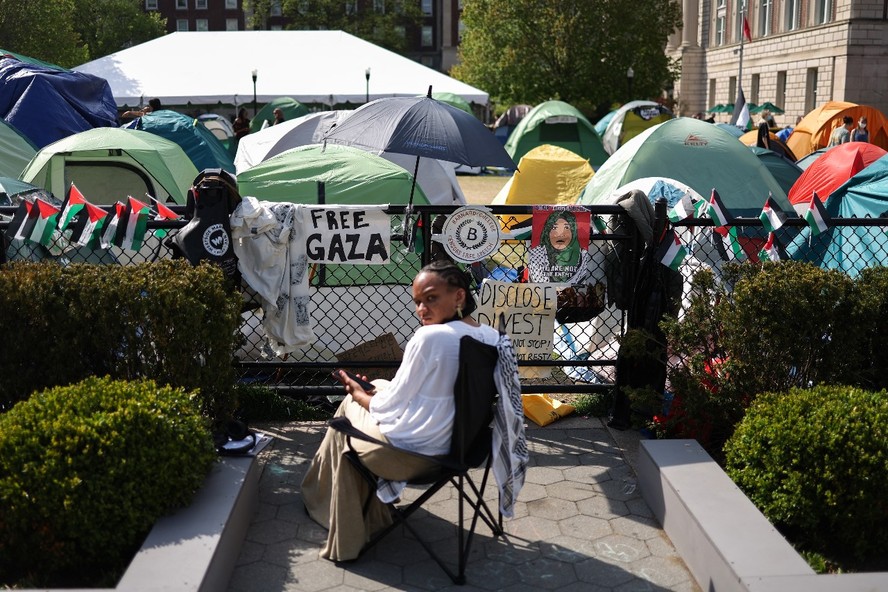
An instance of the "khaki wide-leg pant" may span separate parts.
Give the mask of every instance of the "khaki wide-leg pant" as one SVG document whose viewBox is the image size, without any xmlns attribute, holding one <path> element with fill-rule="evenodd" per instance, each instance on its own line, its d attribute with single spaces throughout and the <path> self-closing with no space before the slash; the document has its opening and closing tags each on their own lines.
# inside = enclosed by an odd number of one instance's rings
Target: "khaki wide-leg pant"
<svg viewBox="0 0 888 592">
<path fill-rule="evenodd" d="M 329 428 L 302 482 L 302 494 L 307 511 L 312 519 L 329 530 L 327 541 L 320 553 L 321 557 L 335 561 L 344 561 L 357 558 L 364 545 L 375 532 L 391 524 L 392 520 L 388 508 L 373 494 L 367 515 L 363 516 L 363 504 L 370 490 L 368 483 L 344 456 L 348 449 L 346 436 Z M 378 445 L 354 439 L 352 443 L 363 463 L 377 476 L 394 481 L 405 481 L 428 472 L 435 464 L 423 459 Z M 353 400 L 349 394 L 342 402 L 335 415 L 348 417 L 353 426 L 367 434 L 387 442 L 369 412 Z"/>
</svg>

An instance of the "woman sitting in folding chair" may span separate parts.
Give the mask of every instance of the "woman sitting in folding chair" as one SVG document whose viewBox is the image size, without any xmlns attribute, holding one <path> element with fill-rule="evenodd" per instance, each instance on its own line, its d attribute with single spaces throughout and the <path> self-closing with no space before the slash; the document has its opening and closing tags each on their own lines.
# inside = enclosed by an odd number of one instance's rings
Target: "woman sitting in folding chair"
<svg viewBox="0 0 888 592">
<path fill-rule="evenodd" d="M 365 391 L 360 384 L 340 371 L 338 378 L 344 385 L 348 394 L 336 412 L 337 416 L 346 416 L 357 429 L 397 447 L 428 455 L 444 455 L 449 452 L 454 416 L 453 390 L 457 375 L 461 337 L 467 335 L 489 345 L 497 345 L 500 333 L 488 326 L 482 326 L 470 316 L 476 307 L 467 276 L 457 265 L 448 261 L 436 261 L 424 267 L 413 281 L 413 295 L 416 311 L 422 325 L 408 342 L 402 363 L 392 381 L 376 381 L 376 390 Z M 311 518 L 329 530 L 327 541 L 321 552 L 322 557 L 336 561 L 355 560 L 372 534 L 392 523 L 388 508 L 373 494 L 370 509 L 364 514 L 363 505 L 369 491 L 369 485 L 344 455 L 347 450 L 346 435 L 329 429 L 302 483 L 303 501 Z M 362 463 L 377 476 L 392 481 L 406 481 L 426 474 L 435 466 L 421 458 L 375 444 L 352 440 Z"/>
</svg>

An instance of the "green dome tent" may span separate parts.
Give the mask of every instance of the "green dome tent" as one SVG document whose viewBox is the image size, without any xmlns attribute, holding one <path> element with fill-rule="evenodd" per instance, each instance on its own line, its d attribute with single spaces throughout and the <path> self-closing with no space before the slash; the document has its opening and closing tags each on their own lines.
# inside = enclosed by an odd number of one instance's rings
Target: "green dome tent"
<svg viewBox="0 0 888 592">
<path fill-rule="evenodd" d="M 20 176 L 22 180 L 45 188 L 58 197 L 66 195 L 67 187 L 73 182 L 88 200 L 95 205 L 108 205 L 125 200 L 128 194 L 138 198 L 148 194 L 163 202 L 170 199 L 179 204 L 185 204 L 187 193 L 198 171 L 182 149 L 175 143 L 151 133 L 123 128 L 103 127 L 81 132 L 59 140 L 41 149 Z"/>
<path fill-rule="evenodd" d="M 733 216 L 758 217 L 770 192 L 783 211 L 791 212 L 786 193 L 766 167 L 749 149 L 730 134 L 704 121 L 683 117 L 664 122 L 644 131 L 619 148 L 597 172 L 584 189 L 578 200 L 579 204 L 606 203 L 613 192 L 630 181 L 644 177 L 668 177 L 686 184 L 708 199 L 713 188 L 717 190 L 726 208 Z"/>
<path fill-rule="evenodd" d="M 18 177 L 37 152 L 36 147 L 12 125 L 0 118 L 0 176 L 13 177 Z"/>
<path fill-rule="evenodd" d="M 587 159 L 594 169 L 601 166 L 608 157 L 603 147 L 601 139 L 590 122 L 578 109 L 562 101 L 547 101 L 533 108 L 518 124 L 509 137 L 505 145 L 505 149 L 515 162 L 519 162 L 522 157 L 533 148 L 545 144 L 555 145 L 571 151 Z"/>
<path fill-rule="evenodd" d="M 270 126 L 274 120 L 273 111 L 277 108 L 281 109 L 285 120 L 291 120 L 309 113 L 308 107 L 296 100 L 290 97 L 279 97 L 261 107 L 250 122 L 250 133 L 258 132 L 263 127 L 263 123 L 267 121 Z"/>
<path fill-rule="evenodd" d="M 413 182 L 413 176 L 401 167 L 377 155 L 345 145 L 327 144 L 302 146 L 286 151 L 241 172 L 237 177 L 239 193 L 243 196 L 251 196 L 263 201 L 282 201 L 304 204 L 319 204 L 319 181 L 324 183 L 325 193 L 323 204 L 361 205 L 407 204 Z M 385 284 L 409 284 L 418 266 L 419 257 L 415 254 L 405 254 L 398 252 L 399 243 L 392 242 L 392 262 L 382 266 L 351 266 L 325 265 L 325 286 L 335 286 Z M 419 205 L 428 205 L 429 201 L 417 183 L 413 203 Z M 392 216 L 392 234 L 400 233 L 401 218 Z"/>
<path fill-rule="evenodd" d="M 147 114 L 135 119 L 132 125 L 134 129 L 148 132 L 167 139 L 179 145 L 188 156 L 199 171 L 211 168 L 221 168 L 233 174 L 235 170 L 232 156 L 219 139 L 206 127 L 197 120 L 172 110 L 161 110 Z"/>
</svg>

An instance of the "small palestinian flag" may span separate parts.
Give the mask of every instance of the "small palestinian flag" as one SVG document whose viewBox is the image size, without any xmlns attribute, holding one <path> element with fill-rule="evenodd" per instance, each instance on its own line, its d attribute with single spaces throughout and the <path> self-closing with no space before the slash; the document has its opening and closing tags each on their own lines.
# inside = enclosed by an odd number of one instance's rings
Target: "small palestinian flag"
<svg viewBox="0 0 888 592">
<path fill-rule="evenodd" d="M 118 227 L 126 207 L 123 203 L 118 201 L 114 205 L 112 210 L 108 213 L 100 241 L 100 247 L 106 249 L 114 245 Z"/>
<path fill-rule="evenodd" d="M 167 220 L 175 220 L 179 219 L 179 215 L 154 197 L 148 196 L 151 201 L 152 210 L 155 212 L 154 221 Z M 153 231 L 156 237 L 163 238 L 170 232 L 166 229 L 157 229 Z"/>
<path fill-rule="evenodd" d="M 25 240 L 30 236 L 37 219 L 37 208 L 35 204 L 23 199 L 20 203 L 5 233 L 7 240 L 11 241 L 16 239 L 21 240 Z"/>
<path fill-rule="evenodd" d="M 767 241 L 758 255 L 759 261 L 779 261 L 787 258 L 787 254 L 773 232 L 770 232 Z"/>
<path fill-rule="evenodd" d="M 740 243 L 737 227 L 732 226 L 730 227 L 717 227 L 713 229 L 713 236 L 716 241 L 716 247 L 722 258 L 727 261 L 742 261 L 746 259 L 746 255 Z"/>
<path fill-rule="evenodd" d="M 37 214 L 36 221 L 28 238 L 32 242 L 37 243 L 49 248 L 53 241 L 53 233 L 57 230 L 57 226 L 60 210 L 51 204 L 39 198 L 35 198 L 35 203 Z"/>
<path fill-rule="evenodd" d="M 662 240 L 657 252 L 657 257 L 661 263 L 676 271 L 687 255 L 687 251 L 680 241 L 674 230 L 669 230 Z"/>
<path fill-rule="evenodd" d="M 62 206 L 58 227 L 60 231 L 64 231 L 72 221 L 84 208 L 88 202 L 72 182 L 65 202 Z"/>
<path fill-rule="evenodd" d="M 831 224 L 831 218 L 822 202 L 815 192 L 814 193 L 804 217 L 811 229 L 811 236 L 816 236 L 828 230 Z"/>
<path fill-rule="evenodd" d="M 608 234 L 608 228 L 607 224 L 604 219 L 600 216 L 594 215 L 596 216 L 592 216 L 592 223 L 597 233 L 602 234 Z"/>
<path fill-rule="evenodd" d="M 706 215 L 711 219 L 712 219 L 716 227 L 726 226 L 731 223 L 731 218 L 726 208 L 725 208 L 717 191 L 713 189 L 706 211 Z"/>
<path fill-rule="evenodd" d="M 94 249 L 100 248 L 101 244 L 102 233 L 109 217 L 105 210 L 87 202 L 68 227 L 71 232 L 70 243 L 74 245 Z"/>
<path fill-rule="evenodd" d="M 147 232 L 147 224 L 151 211 L 148 205 L 130 196 L 123 212 L 119 219 L 113 244 L 123 249 L 137 251 L 141 249 L 142 243 Z"/>
<path fill-rule="evenodd" d="M 766 231 L 772 233 L 781 227 L 785 223 L 787 216 L 780 208 L 773 196 L 769 194 L 763 209 L 759 217 Z"/>
<path fill-rule="evenodd" d="M 675 223 L 688 218 L 696 214 L 696 209 L 692 200 L 689 194 L 686 194 L 681 197 L 669 211 L 668 216 L 671 222 Z"/>
</svg>

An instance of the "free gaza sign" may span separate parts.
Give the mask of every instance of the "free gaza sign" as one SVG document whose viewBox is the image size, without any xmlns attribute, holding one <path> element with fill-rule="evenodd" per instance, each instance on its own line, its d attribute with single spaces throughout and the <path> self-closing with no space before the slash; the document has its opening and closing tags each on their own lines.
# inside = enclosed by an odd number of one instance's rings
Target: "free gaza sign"
<svg viewBox="0 0 888 592">
<path fill-rule="evenodd" d="M 390 218 L 384 211 L 387 206 L 338 206 L 310 206 L 306 208 L 304 219 L 307 259 L 313 263 L 380 265 L 389 262 L 390 244 Z"/>
</svg>

